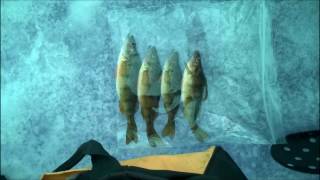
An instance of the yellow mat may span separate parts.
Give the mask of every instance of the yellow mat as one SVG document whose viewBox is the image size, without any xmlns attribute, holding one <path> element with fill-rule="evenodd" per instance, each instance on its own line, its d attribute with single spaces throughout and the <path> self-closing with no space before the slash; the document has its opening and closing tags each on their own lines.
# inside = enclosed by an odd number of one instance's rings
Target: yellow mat
<svg viewBox="0 0 320 180">
<path fill-rule="evenodd" d="M 210 160 L 214 153 L 215 147 L 211 147 L 205 151 L 189 153 L 180 154 L 172 155 L 160 155 L 146 156 L 128 160 L 120 161 L 121 166 L 132 166 L 139 167 L 152 170 L 168 170 L 180 172 L 185 172 L 199 174 L 203 174 Z M 70 170 L 52 173 L 46 173 L 42 176 L 41 180 L 64 180 L 68 177 L 90 170 L 90 168 L 80 169 Z"/>
</svg>

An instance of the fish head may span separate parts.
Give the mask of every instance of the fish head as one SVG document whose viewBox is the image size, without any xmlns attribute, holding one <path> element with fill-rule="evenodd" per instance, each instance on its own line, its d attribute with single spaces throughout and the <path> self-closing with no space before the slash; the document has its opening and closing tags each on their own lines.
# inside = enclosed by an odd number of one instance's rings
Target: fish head
<svg viewBox="0 0 320 180">
<path fill-rule="evenodd" d="M 197 73 L 201 71 L 202 70 L 201 59 L 200 53 L 197 49 L 196 51 L 194 51 L 193 55 L 188 64 L 188 66 L 189 70 L 193 73 Z"/>
<path fill-rule="evenodd" d="M 178 65 L 179 65 L 179 56 L 178 52 L 173 50 L 170 55 L 169 60 L 169 65 L 175 67 Z"/>
<path fill-rule="evenodd" d="M 153 46 L 149 46 L 146 54 L 145 61 L 146 65 L 150 67 L 155 67 L 159 66 L 160 68 L 160 64 L 156 48 Z"/>
<path fill-rule="evenodd" d="M 167 70 L 172 71 L 177 68 L 179 68 L 179 55 L 177 51 L 173 50 L 171 51 L 173 52 L 171 52 L 169 57 L 164 66 L 164 69 Z"/>
<path fill-rule="evenodd" d="M 125 41 L 124 48 L 125 49 L 123 49 L 126 55 L 134 55 L 138 54 L 136 46 L 136 42 L 134 36 L 130 34 L 128 34 Z"/>
</svg>

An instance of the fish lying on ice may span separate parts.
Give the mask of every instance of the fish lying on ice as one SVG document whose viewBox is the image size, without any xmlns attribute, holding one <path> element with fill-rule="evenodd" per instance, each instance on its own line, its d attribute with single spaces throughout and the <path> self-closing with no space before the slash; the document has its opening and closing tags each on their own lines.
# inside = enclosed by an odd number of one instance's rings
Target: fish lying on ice
<svg viewBox="0 0 320 180">
<path fill-rule="evenodd" d="M 152 147 L 163 144 L 163 143 L 160 137 L 157 133 L 154 128 L 154 122 L 157 118 L 158 114 L 157 110 L 159 106 L 160 95 L 161 73 L 161 67 L 156 49 L 156 48 L 151 46 L 148 49 L 146 56 L 143 61 L 142 65 L 139 72 L 138 85 L 138 98 L 141 108 L 141 112 L 142 116 L 146 123 L 146 127 L 147 135 L 149 143 Z"/>
<path fill-rule="evenodd" d="M 139 55 L 137 51 L 135 40 L 133 35 L 128 34 L 125 41 L 120 53 L 117 66 L 116 81 L 116 88 L 117 94 L 119 98 L 119 106 L 120 112 L 126 116 L 127 120 L 126 141 L 126 145 L 133 141 L 136 142 L 138 141 L 137 130 L 136 121 L 135 123 L 134 115 L 138 108 L 137 85 L 138 75 L 139 69 L 141 65 L 141 61 Z"/>
<path fill-rule="evenodd" d="M 175 133 L 175 123 L 174 119 L 176 114 L 178 111 L 180 102 L 181 90 L 181 83 L 182 75 L 181 70 L 179 64 L 179 56 L 177 52 L 173 50 L 164 65 L 162 73 L 161 86 L 161 97 L 162 97 L 165 109 L 168 115 L 168 119 L 164 129 L 163 128 L 162 135 L 164 136 L 168 136 L 172 138 L 174 137 Z"/>
<path fill-rule="evenodd" d="M 183 75 L 182 82 L 182 88 L 181 86 L 182 95 L 183 111 L 185 119 L 187 120 L 192 131 L 197 139 L 202 142 L 208 137 L 207 133 L 202 129 L 198 125 L 196 122 L 199 111 L 201 106 L 201 102 L 206 99 L 208 94 L 207 91 L 207 83 L 206 78 L 203 71 L 201 63 L 201 57 L 199 51 L 194 51 L 193 55 L 186 65 Z"/>
</svg>

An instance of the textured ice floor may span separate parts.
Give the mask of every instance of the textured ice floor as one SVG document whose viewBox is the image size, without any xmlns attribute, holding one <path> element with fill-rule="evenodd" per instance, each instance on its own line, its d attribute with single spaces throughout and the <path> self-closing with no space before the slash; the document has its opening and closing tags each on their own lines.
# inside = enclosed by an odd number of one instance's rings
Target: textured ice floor
<svg viewBox="0 0 320 180">
<path fill-rule="evenodd" d="M 288 133 L 319 128 L 319 0 L 251 1 L 184 1 L 180 0 L 136 1 L 3 1 L 1 3 L 1 172 L 13 180 L 38 179 L 41 174 L 52 170 L 68 157 L 83 142 L 90 139 L 95 139 L 103 144 L 105 148 L 118 158 L 123 159 L 150 154 L 188 152 L 204 149 L 211 145 L 222 144 L 250 179 L 292 179 L 297 180 L 318 179 L 318 177 L 288 170 L 273 162 L 269 154 L 269 146 Z M 139 53 L 143 58 L 149 45 L 156 45 L 162 65 L 173 47 L 180 53 L 180 66 L 183 67 L 193 50 L 198 49 L 202 55 L 205 74 L 208 80 L 209 97 L 203 104 L 198 123 L 209 133 L 209 139 L 203 144 L 198 143 L 188 128 L 180 110 L 176 119 L 177 132 L 175 139 L 164 139 L 165 145 L 159 148 L 150 148 L 145 133 L 145 125 L 139 112 L 135 114 L 139 132 L 139 144 L 125 146 L 126 121 L 118 109 L 118 99 L 115 94 L 115 71 L 117 60 L 123 40 L 129 31 L 135 36 Z M 161 132 L 166 120 L 166 114 L 160 114 L 156 122 L 156 131 Z M 81 165 L 89 163 L 88 158 Z"/>
</svg>

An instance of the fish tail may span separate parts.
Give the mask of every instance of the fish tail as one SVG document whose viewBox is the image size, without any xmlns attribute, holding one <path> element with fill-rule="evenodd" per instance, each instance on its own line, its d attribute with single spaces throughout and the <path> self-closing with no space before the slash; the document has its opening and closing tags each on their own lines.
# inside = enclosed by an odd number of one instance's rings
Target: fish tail
<svg viewBox="0 0 320 180">
<path fill-rule="evenodd" d="M 175 136 L 175 120 L 174 122 L 175 116 L 178 110 L 178 106 L 176 107 L 172 110 L 168 112 L 168 118 L 167 123 L 162 131 L 162 136 L 168 136 L 172 138 Z"/>
<path fill-rule="evenodd" d="M 158 108 L 158 104 L 160 97 L 158 96 L 147 96 L 142 98 L 143 100 L 143 104 L 145 104 L 141 106 L 141 112 L 142 116 L 145 121 L 146 125 L 146 130 L 149 143 L 152 147 L 155 147 L 159 145 L 163 144 L 163 143 L 160 137 L 157 133 L 154 127 L 154 122 L 156 119 L 158 115 L 158 112 L 154 110 L 154 108 Z"/>
<path fill-rule="evenodd" d="M 146 124 L 146 129 L 148 137 L 149 136 L 155 132 L 154 125 L 154 121 L 156 117 L 156 111 L 155 111 L 151 108 L 146 108 L 142 107 L 141 109 L 141 113 L 144 120 Z"/>
<path fill-rule="evenodd" d="M 178 106 L 176 107 L 172 110 L 169 112 L 168 113 L 168 124 L 170 122 L 174 122 L 175 116 L 178 110 Z"/>
<path fill-rule="evenodd" d="M 162 136 L 164 137 L 168 136 L 172 138 L 175 136 L 175 122 L 170 123 L 168 120 L 168 123 L 167 123 L 162 131 Z"/>
<path fill-rule="evenodd" d="M 149 118 L 146 119 L 147 133 L 148 140 L 151 147 L 155 147 L 163 144 L 163 143 L 160 137 L 156 131 L 154 127 L 154 122 L 157 116 L 157 112 L 152 110 L 150 110 Z"/>
<path fill-rule="evenodd" d="M 208 136 L 208 135 L 206 131 L 205 131 L 196 124 L 192 127 L 191 128 L 193 133 L 198 141 L 202 142 L 209 137 Z"/>
<path fill-rule="evenodd" d="M 128 144 L 133 141 L 136 143 L 138 142 L 137 130 L 137 126 L 134 118 L 134 115 L 133 115 L 129 114 L 131 115 L 127 115 L 127 125 L 126 140 L 126 144 Z"/>
<path fill-rule="evenodd" d="M 135 120 L 134 115 L 127 115 L 127 120 L 129 128 L 130 127 L 137 129 L 136 123 Z"/>
<path fill-rule="evenodd" d="M 160 145 L 163 144 L 163 143 L 160 137 L 156 131 L 154 127 L 154 122 L 157 116 L 157 112 L 152 109 L 153 108 L 147 109 L 142 108 L 142 114 L 146 123 L 146 128 L 147 136 L 149 143 L 151 147 L 155 147 Z"/>
</svg>

